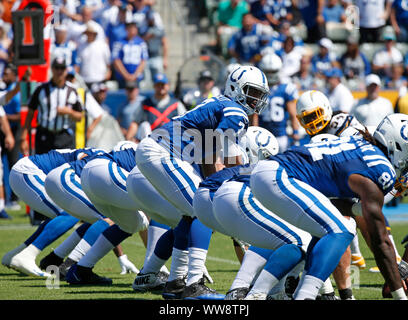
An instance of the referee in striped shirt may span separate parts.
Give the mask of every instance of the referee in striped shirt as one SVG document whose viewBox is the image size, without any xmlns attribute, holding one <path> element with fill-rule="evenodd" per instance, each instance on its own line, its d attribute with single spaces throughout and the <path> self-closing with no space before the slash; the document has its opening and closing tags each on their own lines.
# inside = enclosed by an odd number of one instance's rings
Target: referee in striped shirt
<svg viewBox="0 0 408 320">
<path fill-rule="evenodd" d="M 52 70 L 52 77 L 50 81 L 43 84 L 36 88 L 28 104 L 28 113 L 22 133 L 20 146 L 23 154 L 29 155 L 29 146 L 26 138 L 31 128 L 31 123 L 34 116 L 34 112 L 38 110 L 37 122 L 37 126 L 35 138 L 35 153 L 38 154 L 46 153 L 54 149 L 62 149 L 64 148 L 75 149 L 75 123 L 81 120 L 83 116 L 83 108 L 76 90 L 70 83 L 66 81 L 67 67 L 65 60 L 61 57 L 57 57 L 53 61 L 51 66 Z"/>
</svg>

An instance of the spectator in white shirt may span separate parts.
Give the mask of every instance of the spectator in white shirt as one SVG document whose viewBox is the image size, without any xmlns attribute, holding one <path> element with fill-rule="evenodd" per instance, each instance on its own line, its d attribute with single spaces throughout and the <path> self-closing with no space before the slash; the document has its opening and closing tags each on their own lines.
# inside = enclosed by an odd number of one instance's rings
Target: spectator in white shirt
<svg viewBox="0 0 408 320">
<path fill-rule="evenodd" d="M 389 16 L 391 11 L 391 7 L 393 0 L 356 0 L 355 3 L 357 5 L 359 14 L 359 21 L 360 43 L 373 42 L 379 42 L 381 38 L 381 32 Z"/>
<path fill-rule="evenodd" d="M 388 99 L 378 96 L 381 89 L 381 81 L 379 77 L 375 74 L 371 74 L 366 77 L 366 88 L 367 96 L 364 98 L 359 100 L 350 113 L 356 117 L 356 119 L 366 126 L 372 126 L 376 127 L 382 120 L 386 116 L 395 112 L 391 103 Z"/>
<path fill-rule="evenodd" d="M 389 32 L 384 35 L 385 47 L 374 54 L 372 62 L 372 71 L 382 76 L 391 76 L 391 66 L 394 64 L 398 64 L 403 62 L 403 56 L 401 52 L 394 46 L 396 38 L 394 32 Z"/>
<path fill-rule="evenodd" d="M 78 45 L 87 41 L 86 36 L 85 38 L 84 33 L 87 28 L 87 24 L 92 21 L 93 22 L 93 26 L 97 33 L 98 40 L 105 40 L 105 34 L 104 30 L 101 25 L 93 20 L 93 13 L 92 8 L 85 6 L 81 7 L 81 17 L 79 21 L 70 23 L 68 26 L 68 40 L 72 40 Z"/>
<path fill-rule="evenodd" d="M 340 68 L 334 68 L 327 71 L 326 74 L 328 86 L 328 98 L 331 105 L 333 111 L 339 111 L 347 113 L 350 113 L 354 103 L 354 98 L 350 90 L 346 86 L 341 83 L 341 79 L 343 78 L 343 74 Z"/>
<path fill-rule="evenodd" d="M 97 40 L 97 31 L 94 21 L 88 21 L 86 29 L 84 33 L 87 37 L 87 41 L 79 46 L 78 51 L 78 56 L 80 65 L 79 72 L 89 88 L 91 87 L 93 83 L 98 83 L 109 79 L 111 75 L 110 63 L 111 57 L 109 47 L 105 41 Z"/>
</svg>

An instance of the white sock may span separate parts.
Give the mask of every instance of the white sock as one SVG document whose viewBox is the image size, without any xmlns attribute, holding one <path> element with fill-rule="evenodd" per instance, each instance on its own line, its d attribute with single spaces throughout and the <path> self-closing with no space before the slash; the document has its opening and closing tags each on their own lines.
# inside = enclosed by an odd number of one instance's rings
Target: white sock
<svg viewBox="0 0 408 320">
<path fill-rule="evenodd" d="M 238 288 L 249 288 L 254 279 L 256 278 L 265 265 L 267 261 L 266 259 L 251 250 L 247 250 L 245 254 L 240 268 L 229 290 L 232 290 Z"/>
<path fill-rule="evenodd" d="M 189 249 L 188 264 L 188 277 L 186 282 L 186 286 L 192 285 L 194 283 L 198 282 L 203 276 L 203 270 L 204 270 L 207 253 L 207 250 L 206 250 L 199 248 L 194 247 L 190 247 Z"/>
<path fill-rule="evenodd" d="M 359 244 L 358 234 L 356 234 L 353 239 L 351 243 L 350 244 L 351 254 L 356 255 L 362 256 L 360 255 L 362 255 L 360 251 Z"/>
<path fill-rule="evenodd" d="M 143 267 L 141 271 L 143 273 L 155 273 L 159 272 L 164 265 L 166 261 L 160 258 L 153 252 L 147 260 L 145 257 L 145 262 Z"/>
<path fill-rule="evenodd" d="M 54 252 L 57 256 L 61 258 L 65 258 L 72 251 L 82 238 L 78 235 L 78 233 L 74 231 L 73 233 L 54 250 Z"/>
<path fill-rule="evenodd" d="M 280 293 L 285 292 L 285 286 L 286 280 L 288 276 L 289 275 L 285 275 L 276 285 L 272 287 L 273 288 L 269 291 L 268 295 L 274 295 Z"/>
<path fill-rule="evenodd" d="M 37 256 L 41 253 L 41 250 L 36 247 L 32 244 L 31 244 L 28 246 L 19 253 L 20 254 L 28 255 L 29 257 L 34 259 L 35 260 Z"/>
<path fill-rule="evenodd" d="M 390 233 L 389 236 L 389 237 L 392 243 L 395 253 L 396 257 L 399 258 L 400 258 L 400 256 L 397 250 L 393 237 Z"/>
<path fill-rule="evenodd" d="M 269 272 L 267 270 L 263 269 L 260 274 L 254 285 L 248 294 L 248 295 L 256 293 L 261 293 L 268 294 L 269 291 L 275 286 L 279 283 L 279 279 L 278 279 L 273 275 Z"/>
<path fill-rule="evenodd" d="M 91 248 L 90 244 L 83 239 L 82 238 L 69 255 L 68 258 L 72 259 L 74 261 L 78 262 Z"/>
<path fill-rule="evenodd" d="M 95 266 L 94 265 L 114 248 L 113 244 L 108 240 L 105 238 L 103 234 L 101 234 L 96 241 L 92 247 L 87 253 L 80 261 L 79 259 L 78 265 L 91 268 Z"/>
<path fill-rule="evenodd" d="M 181 250 L 174 248 L 173 247 L 172 256 L 172 260 L 170 270 L 170 276 L 169 274 L 168 282 L 172 281 L 176 279 L 180 279 L 184 277 L 188 271 L 188 251 L 186 250 Z"/>
<path fill-rule="evenodd" d="M 5 200 L 4 199 L 0 199 L 0 211 L 4 209 L 5 209 Z"/>
<path fill-rule="evenodd" d="M 147 261 L 154 252 L 157 242 L 162 235 L 166 232 L 169 231 L 160 227 L 154 226 L 149 225 L 148 229 L 147 244 L 146 252 L 145 257 L 145 261 Z"/>
<path fill-rule="evenodd" d="M 323 284 L 319 291 L 320 294 L 326 294 L 334 292 L 334 287 L 333 289 L 332 283 L 330 277 L 326 279 L 326 280 Z"/>
<path fill-rule="evenodd" d="M 309 275 L 305 275 L 302 283 L 298 291 L 297 289 L 294 298 L 296 300 L 301 300 L 310 299 L 315 300 L 322 285 L 323 285 L 323 281 L 315 277 Z"/>
</svg>

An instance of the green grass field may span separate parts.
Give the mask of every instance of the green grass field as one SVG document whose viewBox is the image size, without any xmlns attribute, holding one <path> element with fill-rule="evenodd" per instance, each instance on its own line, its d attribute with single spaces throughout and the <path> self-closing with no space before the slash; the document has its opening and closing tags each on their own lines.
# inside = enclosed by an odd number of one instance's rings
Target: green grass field
<svg viewBox="0 0 408 320">
<path fill-rule="evenodd" d="M 15 271 L 0 265 L 0 300 L 68 300 L 79 299 L 83 300 L 102 299 L 108 299 L 112 300 L 121 299 L 154 300 L 162 300 L 161 295 L 148 293 L 144 294 L 135 293 L 130 287 L 136 275 L 132 274 L 120 275 L 120 268 L 116 256 L 111 252 L 106 256 L 95 266 L 94 271 L 99 274 L 113 279 L 113 285 L 109 287 L 93 286 L 72 286 L 62 281 L 57 288 L 51 289 L 47 288 L 45 279 L 41 279 L 20 274 Z M 227 292 L 239 268 L 239 263 L 235 255 L 231 241 L 227 236 L 215 233 L 210 246 L 206 265 L 215 283 L 209 286 L 221 293 Z M 0 256 L 19 245 L 35 231 L 36 227 L 31 226 L 24 210 L 11 212 L 10 213 L 14 220 L 0 220 Z M 360 247 L 366 260 L 367 268 L 358 273 L 353 273 L 353 284 L 359 279 L 359 287 L 354 289 L 354 294 L 357 300 L 375 300 L 382 299 L 381 294 L 383 279 L 379 273 L 372 273 L 367 270 L 375 264 L 375 259 L 360 236 Z M 124 251 L 135 265 L 140 269 L 143 264 L 145 249 L 141 240 L 137 234 L 123 242 Z M 400 254 L 404 253 L 400 242 L 407 233 L 408 229 L 408 223 L 392 223 L 392 232 Z M 73 229 L 67 233 L 43 251 L 37 259 L 37 263 L 54 248 L 58 246 L 72 231 Z M 170 260 L 166 265 L 170 269 Z"/>
</svg>

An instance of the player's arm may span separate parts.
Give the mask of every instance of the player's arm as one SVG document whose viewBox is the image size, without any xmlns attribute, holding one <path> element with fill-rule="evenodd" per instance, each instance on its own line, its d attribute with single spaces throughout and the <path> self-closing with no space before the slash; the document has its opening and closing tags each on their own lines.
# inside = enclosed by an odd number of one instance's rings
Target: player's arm
<svg viewBox="0 0 408 320">
<path fill-rule="evenodd" d="M 15 140 L 8 121 L 6 116 L 4 115 L 5 116 L 0 116 L 1 129 L 3 132 L 5 136 L 4 141 L 6 149 L 10 150 L 14 147 L 15 141 Z"/>
<path fill-rule="evenodd" d="M 294 100 L 287 102 L 286 106 L 289 114 L 289 118 L 293 132 L 292 138 L 295 140 L 299 140 L 300 138 L 298 132 L 300 125 L 298 120 L 296 116 L 296 105 L 295 100 Z"/>
<path fill-rule="evenodd" d="M 383 193 L 373 181 L 359 174 L 351 174 L 348 180 L 348 183 L 352 191 L 359 195 L 361 200 L 362 214 L 366 223 L 368 232 L 370 237 L 371 245 L 374 256 L 378 266 L 384 278 L 390 287 L 392 292 L 402 288 L 402 283 L 396 262 L 396 258 L 393 246 L 388 236 L 386 228 L 384 216 L 382 210 L 384 199 Z"/>
</svg>

